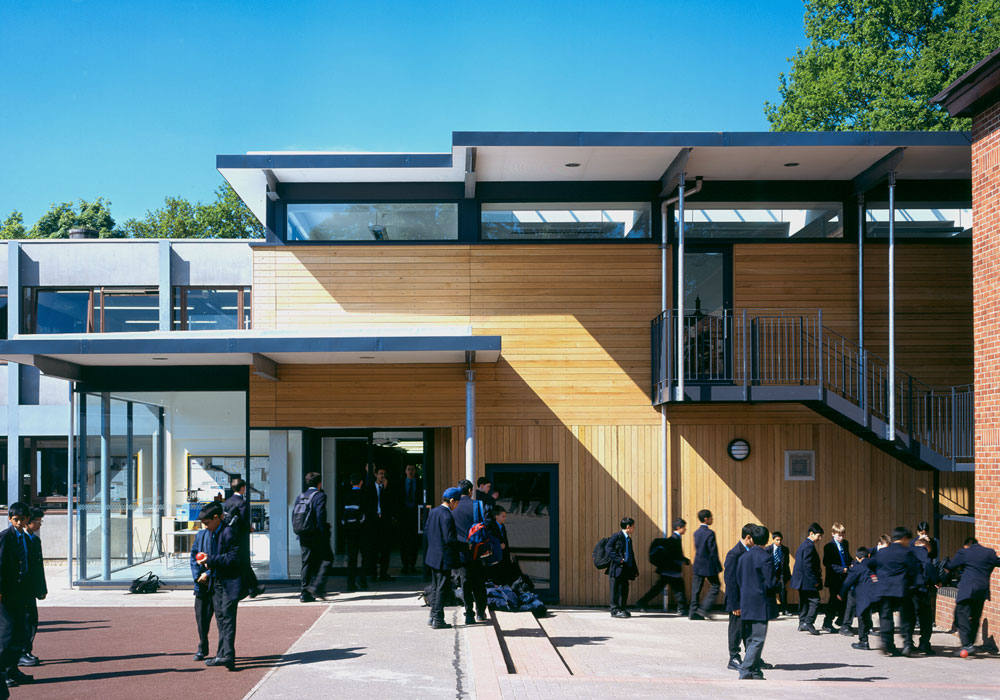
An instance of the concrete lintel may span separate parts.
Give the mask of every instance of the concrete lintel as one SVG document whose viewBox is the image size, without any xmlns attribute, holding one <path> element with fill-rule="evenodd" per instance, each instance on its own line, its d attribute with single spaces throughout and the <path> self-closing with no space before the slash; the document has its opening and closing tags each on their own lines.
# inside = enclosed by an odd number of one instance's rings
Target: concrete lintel
<svg viewBox="0 0 1000 700">
<path fill-rule="evenodd" d="M 251 361 L 254 374 L 271 381 L 278 381 L 278 364 L 273 360 L 259 353 L 251 353 Z"/>
</svg>

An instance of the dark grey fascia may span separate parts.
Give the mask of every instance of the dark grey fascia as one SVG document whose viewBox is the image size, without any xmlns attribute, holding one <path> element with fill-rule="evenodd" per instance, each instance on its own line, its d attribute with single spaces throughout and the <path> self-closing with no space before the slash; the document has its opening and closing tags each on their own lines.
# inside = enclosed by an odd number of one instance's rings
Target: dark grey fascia
<svg viewBox="0 0 1000 700">
<path fill-rule="evenodd" d="M 453 157 L 451 153 L 395 154 L 268 154 L 246 155 L 216 155 L 216 169 L 320 169 L 335 168 L 348 169 L 371 168 L 450 168 L 453 164 Z"/>
</svg>

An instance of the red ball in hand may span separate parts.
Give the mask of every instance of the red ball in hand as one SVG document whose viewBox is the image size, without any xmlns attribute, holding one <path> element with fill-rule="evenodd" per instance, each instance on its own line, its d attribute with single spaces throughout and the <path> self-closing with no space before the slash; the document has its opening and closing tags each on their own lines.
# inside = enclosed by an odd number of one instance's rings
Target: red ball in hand
<svg viewBox="0 0 1000 700">
<path fill-rule="evenodd" d="M 207 559 L 207 554 L 203 552 L 198 552 L 195 557 L 197 562 L 200 563 L 204 563 Z"/>
</svg>

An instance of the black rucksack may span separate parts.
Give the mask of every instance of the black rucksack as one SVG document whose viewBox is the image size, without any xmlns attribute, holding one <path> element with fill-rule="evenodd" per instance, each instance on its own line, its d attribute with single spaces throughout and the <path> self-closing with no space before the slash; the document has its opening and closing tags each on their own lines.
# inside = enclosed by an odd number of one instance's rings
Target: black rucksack
<svg viewBox="0 0 1000 700">
<path fill-rule="evenodd" d="M 611 565 L 611 558 L 607 552 L 607 543 L 611 538 L 610 536 L 600 539 L 595 546 L 592 554 L 594 566 L 599 570 L 605 570 Z"/>
<path fill-rule="evenodd" d="M 137 594 L 156 593 L 159 587 L 163 585 L 159 577 L 149 571 L 148 573 L 133 580 L 128 591 L 133 594 Z"/>
<path fill-rule="evenodd" d="M 299 535 L 306 534 L 318 531 L 315 512 L 312 506 L 312 500 L 319 491 L 317 490 L 312 490 L 301 493 L 297 498 L 293 507 L 292 516 L 292 527 L 294 534 Z"/>
<path fill-rule="evenodd" d="M 651 542 L 649 550 L 649 561 L 654 567 L 661 568 L 666 565 L 666 548 L 667 538 L 656 538 Z"/>
</svg>

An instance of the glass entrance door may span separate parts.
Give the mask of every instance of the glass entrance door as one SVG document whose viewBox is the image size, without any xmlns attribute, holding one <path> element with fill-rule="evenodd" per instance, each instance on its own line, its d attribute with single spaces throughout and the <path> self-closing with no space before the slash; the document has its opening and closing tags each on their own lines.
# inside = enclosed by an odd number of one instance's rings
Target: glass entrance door
<svg viewBox="0 0 1000 700">
<path fill-rule="evenodd" d="M 506 526 L 511 556 L 535 585 L 535 592 L 545 601 L 557 601 L 558 594 L 558 464 L 486 464 L 486 473 L 497 496 L 497 503 L 508 511 Z"/>
</svg>

